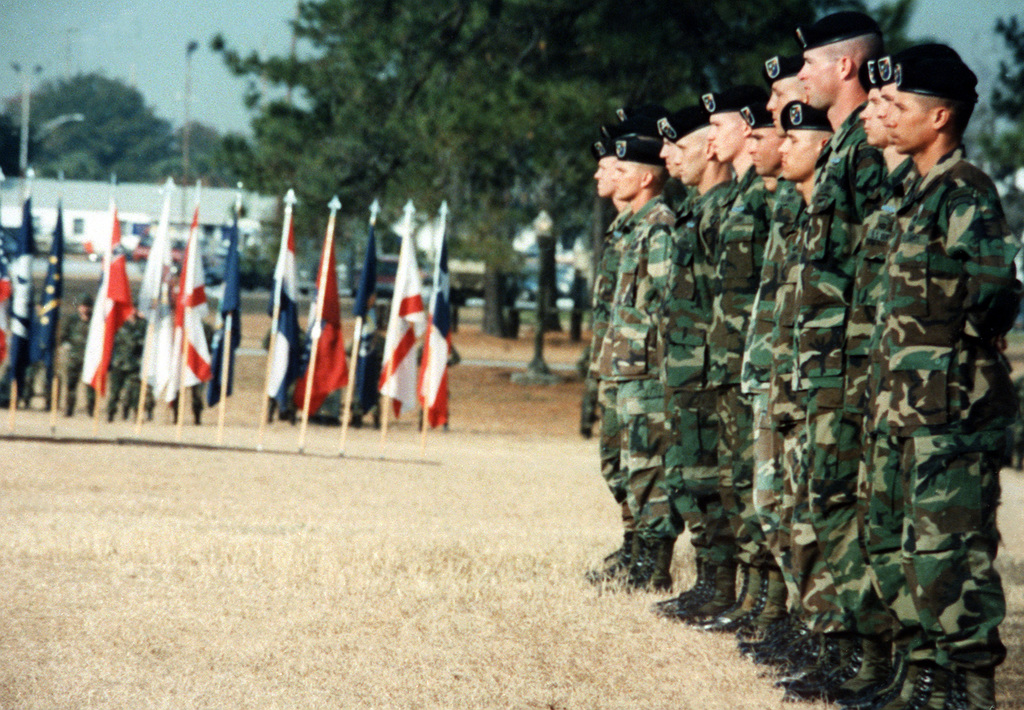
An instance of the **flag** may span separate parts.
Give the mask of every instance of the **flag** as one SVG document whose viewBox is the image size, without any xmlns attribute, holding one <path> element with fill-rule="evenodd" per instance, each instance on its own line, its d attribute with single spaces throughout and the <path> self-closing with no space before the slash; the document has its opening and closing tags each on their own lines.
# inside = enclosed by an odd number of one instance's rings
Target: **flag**
<svg viewBox="0 0 1024 710">
<path fill-rule="evenodd" d="M 212 347 L 212 377 L 207 388 L 207 403 L 212 407 L 220 401 L 224 357 L 227 356 L 227 376 L 226 393 L 229 397 L 232 393 L 235 351 L 241 341 L 239 260 L 238 245 L 239 236 L 238 219 L 238 210 L 236 209 L 233 225 L 226 231 L 229 243 L 225 264 L 222 298 L 220 304 L 221 326 L 214 336 Z M 225 353 L 225 333 L 229 319 L 231 323 L 231 339 Z"/>
<path fill-rule="evenodd" d="M 411 201 L 405 206 L 404 228 L 385 343 L 382 370 L 379 382 L 379 391 L 392 399 L 393 412 L 396 416 L 405 411 L 413 411 L 416 403 L 417 373 L 415 348 L 416 340 L 425 331 L 425 315 L 421 292 L 422 285 L 415 254 L 415 240 L 412 227 L 413 206 Z"/>
<path fill-rule="evenodd" d="M 30 196 L 23 203 L 22 224 L 17 237 L 14 250 L 10 257 L 9 270 L 11 289 L 9 357 L 9 373 L 17 383 L 19 393 L 26 393 L 26 376 L 31 357 L 30 349 L 33 317 L 33 295 L 32 265 L 35 248 Z"/>
<path fill-rule="evenodd" d="M 93 388 L 101 395 L 105 395 L 107 378 L 116 332 L 126 320 L 133 307 L 130 289 L 126 271 L 126 254 L 121 242 L 120 224 L 116 207 L 111 199 L 112 226 L 110 242 L 103 255 L 103 271 L 88 331 L 81 380 Z"/>
<path fill-rule="evenodd" d="M 9 314 L 10 302 L 12 291 L 11 280 L 8 271 L 8 263 L 7 256 L 0 245 L 0 363 L 6 358 L 7 352 L 7 332 L 9 328 Z"/>
<path fill-rule="evenodd" d="M 329 394 L 347 384 L 348 374 L 343 335 L 341 329 L 340 307 L 336 273 L 336 260 L 333 242 L 329 235 L 325 242 L 318 271 L 317 287 L 323 282 L 323 293 L 318 293 L 311 306 L 308 332 L 301 365 L 302 374 L 297 380 L 293 400 L 297 409 L 301 409 L 304 405 L 309 363 L 313 344 L 317 343 L 317 353 L 313 371 L 309 410 L 311 414 L 317 412 Z M 318 306 L 320 313 L 319 321 L 317 317 Z"/>
<path fill-rule="evenodd" d="M 40 362 L 46 364 L 46 382 L 52 382 L 54 371 L 54 357 L 57 341 L 60 309 L 63 296 L 63 273 L 64 239 L 62 205 L 58 203 L 56 224 L 51 245 L 42 295 L 33 332 L 31 359 L 33 363 Z"/>
<path fill-rule="evenodd" d="M 288 389 L 300 374 L 299 326 L 298 321 L 294 226 L 292 216 L 292 206 L 294 202 L 294 191 L 289 191 L 286 201 L 285 215 L 279 257 L 275 268 L 273 295 L 269 308 L 271 315 L 277 310 L 278 316 L 275 332 L 270 335 L 273 339 L 273 360 L 266 395 L 277 400 L 279 411 L 286 411 L 288 403 Z"/>
<path fill-rule="evenodd" d="M 433 428 L 447 423 L 448 411 L 448 361 L 451 348 L 450 325 L 450 282 L 448 266 L 447 243 L 443 230 L 447 207 L 442 205 L 441 245 L 434 273 L 434 288 L 431 306 L 430 320 L 425 339 L 418 386 L 420 401 L 425 413 L 428 424 Z"/>
<path fill-rule="evenodd" d="M 152 326 L 153 333 L 152 342 L 147 343 L 150 352 L 146 377 L 155 397 L 165 394 L 172 379 L 172 371 L 175 360 L 173 349 L 174 337 L 174 312 L 172 305 L 174 291 L 171 242 L 169 231 L 169 220 L 174 182 L 168 177 L 164 190 L 164 200 L 160 217 L 147 260 L 139 295 L 139 306 Z M 174 400 L 173 392 L 165 400 Z"/>
<path fill-rule="evenodd" d="M 377 321 L 374 315 L 370 313 L 370 306 L 376 295 L 376 269 L 375 219 L 371 219 L 365 256 L 353 309 L 354 316 L 363 318 L 362 333 L 358 344 L 359 354 L 355 376 L 355 385 L 361 412 L 368 412 L 377 402 L 377 386 L 380 373 L 380 361 L 372 357 L 375 329 L 369 326 Z"/>
<path fill-rule="evenodd" d="M 199 210 L 198 205 L 195 210 L 181 269 L 181 273 L 175 300 L 174 331 L 170 379 L 164 398 L 173 402 L 182 386 L 188 387 L 208 381 L 212 377 L 210 353 L 203 326 L 203 320 L 207 312 L 204 278 L 201 255 L 198 248 L 198 229 Z"/>
</svg>

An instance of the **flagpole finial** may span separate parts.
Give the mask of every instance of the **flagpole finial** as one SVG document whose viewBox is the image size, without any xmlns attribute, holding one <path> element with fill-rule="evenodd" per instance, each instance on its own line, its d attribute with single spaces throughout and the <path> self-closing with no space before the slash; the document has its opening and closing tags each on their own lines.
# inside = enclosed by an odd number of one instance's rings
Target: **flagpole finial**
<svg viewBox="0 0 1024 710">
<path fill-rule="evenodd" d="M 284 199 L 285 204 L 289 206 L 293 206 L 297 203 L 297 199 L 296 195 L 295 190 L 290 188 L 287 192 Z"/>
<path fill-rule="evenodd" d="M 161 194 L 170 195 L 175 185 L 172 177 L 168 177 L 167 179 L 161 188 Z"/>
<path fill-rule="evenodd" d="M 448 205 L 446 200 L 443 200 L 439 210 L 442 220 L 446 219 L 449 211 Z"/>
<path fill-rule="evenodd" d="M 375 224 L 380 211 L 380 205 L 379 200 L 375 198 L 371 204 L 370 209 L 370 218 L 371 224 Z"/>
<path fill-rule="evenodd" d="M 407 214 L 415 213 L 415 208 L 412 200 L 410 198 L 404 207 L 403 211 Z"/>
<path fill-rule="evenodd" d="M 241 210 L 242 206 L 242 196 L 243 184 L 241 181 L 237 181 L 237 186 L 235 206 L 235 211 L 236 215 L 240 215 Z"/>
<path fill-rule="evenodd" d="M 329 209 L 333 212 L 337 212 L 341 207 L 341 203 L 337 195 L 334 195 L 330 202 L 328 204 Z"/>
</svg>

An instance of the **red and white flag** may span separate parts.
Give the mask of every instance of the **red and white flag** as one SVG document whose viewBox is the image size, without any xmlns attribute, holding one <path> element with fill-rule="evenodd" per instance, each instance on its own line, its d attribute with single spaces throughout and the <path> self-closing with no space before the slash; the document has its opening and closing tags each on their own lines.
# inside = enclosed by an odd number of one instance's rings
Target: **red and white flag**
<svg viewBox="0 0 1024 710">
<path fill-rule="evenodd" d="M 199 210 L 198 205 L 195 210 L 181 269 L 181 273 L 175 303 L 175 317 L 170 381 L 165 393 L 166 401 L 173 401 L 177 396 L 183 382 L 186 387 L 209 381 L 212 376 L 210 351 L 203 327 L 203 321 L 208 309 L 205 291 L 204 269 L 198 247 L 198 226 Z M 184 365 L 182 359 L 184 353 Z"/>
<path fill-rule="evenodd" d="M 325 240 L 317 277 L 317 296 L 311 306 L 303 373 L 296 381 L 293 401 L 296 408 L 301 411 L 305 405 L 307 379 L 311 384 L 308 414 L 316 414 L 329 394 L 346 385 L 348 381 L 348 373 L 344 342 L 341 326 L 341 316 L 336 271 L 336 260 L 334 246 L 334 211 L 340 207 L 335 196 L 332 202 L 332 217 Z M 312 363 L 313 369 L 311 379 L 309 375 L 309 368 Z M 315 362 L 310 363 L 315 349 Z"/>
<path fill-rule="evenodd" d="M 445 229 L 448 209 L 446 202 L 441 205 L 439 220 L 440 242 L 433 278 L 434 288 L 431 304 L 430 320 L 425 337 L 418 387 L 420 402 L 424 410 L 427 423 L 432 427 L 444 425 L 448 420 L 448 362 L 451 349 L 450 320 L 450 283 Z"/>
<path fill-rule="evenodd" d="M 379 391 L 392 399 L 393 412 L 397 417 L 400 413 L 415 410 L 417 398 L 417 371 L 415 347 L 417 338 L 424 333 L 426 322 L 422 293 L 422 284 L 415 254 L 415 241 L 413 231 L 414 205 L 409 201 L 404 209 L 403 234 L 385 343 L 381 376 L 379 382 Z"/>
<path fill-rule="evenodd" d="M 121 230 L 115 203 L 112 199 L 110 208 L 112 220 L 110 244 L 103 254 L 103 271 L 88 331 L 81 378 L 82 382 L 92 387 L 102 396 L 106 394 L 107 378 L 116 332 L 127 319 L 133 308 L 131 293 L 126 271 L 126 252 L 121 243 Z"/>
</svg>

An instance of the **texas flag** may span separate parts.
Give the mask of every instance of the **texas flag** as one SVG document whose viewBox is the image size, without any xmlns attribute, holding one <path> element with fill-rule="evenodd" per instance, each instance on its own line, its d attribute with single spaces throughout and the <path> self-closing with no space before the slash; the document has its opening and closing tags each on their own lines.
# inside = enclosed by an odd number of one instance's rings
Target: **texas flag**
<svg viewBox="0 0 1024 710">
<path fill-rule="evenodd" d="M 382 369 L 378 391 L 391 398 L 395 416 L 415 409 L 417 398 L 417 372 L 415 347 L 417 338 L 422 335 L 426 327 L 424 307 L 421 293 L 422 284 L 415 256 L 415 241 L 412 225 L 414 208 L 410 200 L 405 207 L 403 235 L 393 293 L 389 320 L 385 341 Z"/>
<path fill-rule="evenodd" d="M 175 303 L 173 354 L 170 385 L 165 394 L 167 401 L 173 401 L 177 396 L 179 389 L 208 381 L 212 377 L 211 356 L 202 323 L 208 309 L 205 292 L 205 282 L 201 256 L 198 249 L 198 228 L 199 208 L 196 206 L 185 253 Z"/>
<path fill-rule="evenodd" d="M 430 321 L 425 339 L 418 386 L 420 402 L 425 412 L 427 423 L 433 428 L 447 423 L 448 413 L 448 361 L 451 348 L 450 323 L 450 282 L 448 266 L 447 241 L 442 230 L 440 249 L 434 274 L 434 290 L 432 299 Z M 447 210 L 444 204 L 441 211 L 442 229 Z"/>
<path fill-rule="evenodd" d="M 109 248 L 104 250 L 102 276 L 89 326 L 81 378 L 82 382 L 94 388 L 101 396 L 105 395 L 107 378 L 116 332 L 126 320 L 133 308 L 131 293 L 126 271 L 126 254 L 121 242 L 121 231 L 116 207 L 112 199 L 111 204 L 112 227 Z"/>
</svg>

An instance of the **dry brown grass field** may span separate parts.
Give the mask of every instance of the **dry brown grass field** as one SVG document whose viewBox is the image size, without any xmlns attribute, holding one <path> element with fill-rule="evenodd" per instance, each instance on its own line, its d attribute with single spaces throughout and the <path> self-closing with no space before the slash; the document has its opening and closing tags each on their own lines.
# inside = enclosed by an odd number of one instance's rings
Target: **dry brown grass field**
<svg viewBox="0 0 1024 710">
<path fill-rule="evenodd" d="M 714 710 L 826 707 L 784 704 L 768 678 L 738 655 L 731 637 L 707 635 L 654 617 L 648 610 L 659 595 L 602 593 L 584 582 L 581 574 L 619 542 L 617 515 L 597 468 L 596 442 L 577 435 L 579 381 L 543 388 L 512 386 L 507 368 L 462 366 L 452 369 L 452 429 L 428 434 L 424 448 L 410 421 L 395 422 L 384 446 L 377 430 L 351 430 L 345 458 L 337 457 L 338 427 L 310 427 L 305 455 L 296 455 L 297 428 L 276 421 L 267 431 L 264 452 L 139 445 L 129 424 L 100 424 L 96 444 L 69 440 L 93 437 L 93 424 L 82 416 L 57 421 L 56 434 L 67 442 L 4 440 L 0 489 L 0 708 L 659 708 Z M 1001 560 L 1011 610 L 1004 629 L 1011 654 L 999 674 L 1001 708 L 1024 708 L 1024 482 L 1017 473 L 1004 474 Z M 254 448 L 263 359 L 240 359 L 240 392 L 230 400 L 225 439 L 233 445 Z M 455 336 L 463 358 L 529 358 L 529 344 L 486 338 L 468 328 Z M 13 422 L 15 436 L 49 436 L 49 417 L 41 411 L 19 411 Z M 208 412 L 203 427 L 185 426 L 182 441 L 206 445 L 215 442 L 214 412 Z M 145 441 L 173 442 L 177 433 L 161 413 L 141 431 Z M 548 359 L 569 363 L 578 349 L 561 336 L 550 337 Z M 692 581 L 689 545 L 678 545 L 676 592 Z M 10 421 L 2 414 L 0 435 Z"/>
</svg>

